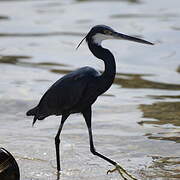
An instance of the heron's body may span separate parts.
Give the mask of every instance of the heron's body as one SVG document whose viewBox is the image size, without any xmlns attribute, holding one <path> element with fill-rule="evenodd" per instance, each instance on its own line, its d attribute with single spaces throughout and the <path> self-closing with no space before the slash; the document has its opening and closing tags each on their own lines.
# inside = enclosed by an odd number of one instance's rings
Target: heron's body
<svg viewBox="0 0 180 180">
<path fill-rule="evenodd" d="M 61 123 L 57 134 L 55 138 L 56 149 L 57 163 L 57 170 L 60 171 L 60 166 L 59 145 L 60 141 L 59 137 L 64 123 L 70 114 L 75 113 L 82 113 L 88 128 L 90 144 L 90 149 L 93 154 L 98 156 L 103 159 L 116 166 L 116 169 L 119 170 L 120 174 L 124 177 L 122 174 L 126 171 L 120 167 L 116 162 L 97 152 L 94 147 L 92 134 L 91 123 L 91 105 L 96 101 L 97 97 L 109 89 L 113 82 L 115 77 L 116 69 L 115 60 L 113 54 L 109 50 L 102 47 L 101 45 L 101 41 L 114 38 L 121 39 L 125 39 L 142 43 L 148 44 L 152 44 L 152 43 L 136 38 L 115 32 L 112 28 L 103 25 L 99 25 L 92 28 L 85 38 L 92 53 L 99 59 L 103 60 L 105 65 L 105 69 L 102 74 L 90 67 L 84 67 L 70 73 L 66 75 L 54 83 L 47 91 L 43 96 L 37 106 L 27 112 L 27 115 L 31 115 L 34 116 L 33 125 L 37 119 L 41 120 L 51 115 L 62 115 Z"/>
<path fill-rule="evenodd" d="M 101 94 L 98 87 L 96 85 L 100 79 L 100 75 L 97 71 L 90 67 L 83 67 L 66 75 L 54 83 L 43 96 L 40 101 L 37 107 L 35 107 L 31 112 L 30 110 L 29 115 L 35 115 L 37 119 L 41 120 L 51 115 L 57 115 L 77 113 L 82 112 L 86 107 L 91 106 L 100 94 Z M 99 91 L 99 93 L 94 94 L 98 91 Z M 80 89 L 78 88 L 81 87 Z"/>
<path fill-rule="evenodd" d="M 61 115 L 65 114 L 69 115 L 73 113 L 79 113 L 83 112 L 86 108 L 90 107 L 96 100 L 98 96 L 105 92 L 113 83 L 116 71 L 115 59 L 111 52 L 107 49 L 103 48 L 97 44 L 90 44 L 89 47 L 92 52 L 96 51 L 99 53 L 95 55 L 100 59 L 104 60 L 105 66 L 105 71 L 101 74 L 92 67 L 83 67 L 64 76 L 53 84 L 42 97 L 37 107 L 36 107 L 29 111 L 28 115 L 34 115 L 34 124 L 37 119 L 41 120 L 51 115 Z M 106 59 L 103 59 L 105 53 L 106 55 Z"/>
</svg>

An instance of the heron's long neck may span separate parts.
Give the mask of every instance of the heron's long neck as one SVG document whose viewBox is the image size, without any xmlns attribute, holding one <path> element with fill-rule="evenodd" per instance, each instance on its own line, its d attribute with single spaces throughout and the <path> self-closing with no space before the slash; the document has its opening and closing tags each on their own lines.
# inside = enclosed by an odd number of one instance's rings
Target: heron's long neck
<svg viewBox="0 0 180 180">
<path fill-rule="evenodd" d="M 88 44 L 91 51 L 96 57 L 104 61 L 105 67 L 105 69 L 101 76 L 98 78 L 100 78 L 99 87 L 100 93 L 102 93 L 106 91 L 112 84 L 114 80 L 116 72 L 116 67 L 115 60 L 113 54 L 107 49 L 101 47 L 103 46 L 99 46 L 95 44 L 90 43 L 92 44 Z"/>
</svg>

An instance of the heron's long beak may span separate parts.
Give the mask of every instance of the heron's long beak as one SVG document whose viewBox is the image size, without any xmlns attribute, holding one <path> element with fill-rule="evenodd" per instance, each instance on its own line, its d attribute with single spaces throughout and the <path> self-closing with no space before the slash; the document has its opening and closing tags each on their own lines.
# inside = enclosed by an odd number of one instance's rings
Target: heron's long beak
<svg viewBox="0 0 180 180">
<path fill-rule="evenodd" d="M 121 33 L 115 32 L 114 31 L 113 36 L 116 40 L 117 39 L 127 40 L 136 42 L 150 45 L 154 45 L 154 44 L 145 40 L 138 38 L 126 35 Z"/>
</svg>

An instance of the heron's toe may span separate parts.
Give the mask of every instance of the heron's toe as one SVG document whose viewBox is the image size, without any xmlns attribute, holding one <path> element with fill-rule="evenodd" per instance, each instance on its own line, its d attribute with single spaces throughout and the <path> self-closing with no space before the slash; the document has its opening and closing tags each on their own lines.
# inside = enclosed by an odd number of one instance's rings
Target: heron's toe
<svg viewBox="0 0 180 180">
<path fill-rule="evenodd" d="M 110 170 L 107 171 L 107 175 L 109 173 L 114 173 L 112 172 L 118 171 L 122 178 L 125 180 L 131 179 L 132 180 L 137 180 L 137 179 L 127 172 L 124 168 L 117 164 L 116 164 L 114 169 Z"/>
</svg>

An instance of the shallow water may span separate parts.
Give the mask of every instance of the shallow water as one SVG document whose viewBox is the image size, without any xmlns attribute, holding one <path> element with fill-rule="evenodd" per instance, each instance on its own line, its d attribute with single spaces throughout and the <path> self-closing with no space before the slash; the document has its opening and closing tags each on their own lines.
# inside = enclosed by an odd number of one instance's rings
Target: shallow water
<svg viewBox="0 0 180 180">
<path fill-rule="evenodd" d="M 117 161 L 136 177 L 143 180 L 168 180 L 180 178 L 180 110 L 180 73 L 180 54 L 179 50 L 180 36 L 180 0 L 150 0 L 119 0 L 114 1 L 62 0 L 21 0 L 7 1 L 0 0 L 0 70 L 1 78 L 0 101 L 0 119 L 1 123 L 0 138 L 0 145 L 10 151 L 16 158 L 20 167 L 21 175 L 21 180 L 56 180 L 54 137 L 60 121 L 59 117 L 49 117 L 45 121 L 36 123 L 35 127 L 31 127 L 32 119 L 25 116 L 25 112 L 30 108 L 36 105 L 39 99 L 45 91 L 52 83 L 65 74 L 85 65 L 89 65 L 101 71 L 105 67 L 89 51 L 85 43 L 76 52 L 75 47 L 92 26 L 98 24 L 106 24 L 121 32 L 142 37 L 155 43 L 154 47 L 128 42 L 107 40 L 102 44 L 111 50 L 116 57 L 117 69 L 117 75 L 113 85 L 93 106 L 93 133 L 97 150 Z M 64 180 L 69 179 L 82 180 L 80 179 L 115 180 L 120 178 L 117 173 L 106 175 L 106 170 L 114 168 L 104 161 L 90 154 L 87 130 L 82 115 L 73 115 L 68 118 L 62 133 L 61 154 L 62 171 L 60 179 Z"/>
</svg>

